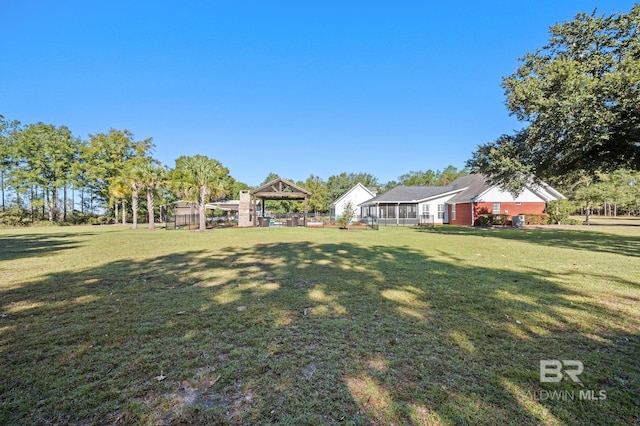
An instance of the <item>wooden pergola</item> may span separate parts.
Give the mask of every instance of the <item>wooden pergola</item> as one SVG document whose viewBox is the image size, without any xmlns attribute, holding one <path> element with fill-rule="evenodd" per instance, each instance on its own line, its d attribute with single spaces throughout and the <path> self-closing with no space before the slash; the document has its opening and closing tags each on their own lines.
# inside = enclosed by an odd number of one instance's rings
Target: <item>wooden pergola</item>
<svg viewBox="0 0 640 426">
<path fill-rule="evenodd" d="M 308 191 L 283 178 L 278 178 L 260 187 L 250 191 L 252 207 L 253 207 L 253 225 L 257 226 L 257 200 L 261 199 L 263 216 L 265 212 L 265 200 L 304 200 L 304 214 L 303 225 L 307 226 L 308 204 L 308 199 L 312 194 Z"/>
</svg>

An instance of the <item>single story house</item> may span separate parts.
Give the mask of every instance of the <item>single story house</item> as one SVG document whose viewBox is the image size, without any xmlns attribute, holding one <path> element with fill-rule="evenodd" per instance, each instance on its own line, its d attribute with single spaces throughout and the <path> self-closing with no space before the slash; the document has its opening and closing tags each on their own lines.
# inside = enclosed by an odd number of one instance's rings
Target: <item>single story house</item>
<svg viewBox="0 0 640 426">
<path fill-rule="evenodd" d="M 537 183 L 531 182 L 525 186 L 523 190 L 517 197 L 495 185 L 488 184 L 483 176 L 478 174 L 471 174 L 458 179 L 451 184 L 464 189 L 446 201 L 447 208 L 446 215 L 448 219 L 446 223 L 461 225 L 473 225 L 479 214 L 504 214 L 508 215 L 531 214 L 539 214 L 544 212 L 548 202 L 565 198 L 562 194 L 544 182 Z"/>
<path fill-rule="evenodd" d="M 380 224 L 416 224 L 420 223 L 449 224 L 472 226 L 480 214 L 507 214 L 511 215 L 544 213 L 547 202 L 564 198 L 563 195 L 545 183 L 529 183 L 517 197 L 495 185 L 489 185 L 481 174 L 471 174 L 459 178 L 447 186 L 399 186 L 359 204 L 361 217 L 372 215 L 378 217 Z"/>
<path fill-rule="evenodd" d="M 350 202 L 355 211 L 353 221 L 359 221 L 361 218 L 361 210 L 358 206 L 362 203 L 376 196 L 377 192 L 377 189 L 372 187 L 366 187 L 360 183 L 357 183 L 356 185 L 348 190 L 332 203 L 330 205 L 330 220 L 334 221 L 340 218 L 348 202 Z"/>
</svg>

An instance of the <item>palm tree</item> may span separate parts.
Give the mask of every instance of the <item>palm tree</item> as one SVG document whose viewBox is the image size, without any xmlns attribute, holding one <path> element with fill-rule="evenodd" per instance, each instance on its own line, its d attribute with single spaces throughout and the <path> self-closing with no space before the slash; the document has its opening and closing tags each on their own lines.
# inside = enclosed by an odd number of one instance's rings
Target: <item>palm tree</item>
<svg viewBox="0 0 640 426">
<path fill-rule="evenodd" d="M 123 180 L 127 183 L 131 190 L 132 203 L 132 216 L 133 220 L 132 227 L 134 230 L 138 228 L 137 219 L 139 204 L 139 192 L 144 188 L 143 179 L 143 172 L 140 163 L 130 162 L 132 163 L 127 164 L 122 175 Z"/>
<path fill-rule="evenodd" d="M 141 164 L 135 167 L 135 172 L 142 187 L 146 190 L 147 198 L 148 219 L 149 221 L 148 230 L 155 230 L 154 204 L 154 198 L 156 190 L 160 188 L 163 184 L 165 179 L 165 169 L 149 161 Z"/>
<path fill-rule="evenodd" d="M 228 174 L 228 170 L 221 165 L 217 160 L 201 155 L 197 155 L 189 157 L 182 156 L 176 160 L 176 166 L 172 174 L 174 188 L 178 194 L 184 201 L 196 203 L 199 211 L 199 231 L 206 231 L 206 202 L 213 197 L 219 197 L 224 195 L 224 177 Z"/>
<path fill-rule="evenodd" d="M 125 224 L 126 214 L 125 208 L 126 198 L 130 193 L 131 188 L 127 181 L 121 176 L 119 176 L 113 179 L 112 179 L 109 185 L 108 192 L 110 199 L 113 203 L 114 207 L 114 223 L 118 225 L 118 205 L 120 201 L 122 204 L 122 224 Z"/>
</svg>

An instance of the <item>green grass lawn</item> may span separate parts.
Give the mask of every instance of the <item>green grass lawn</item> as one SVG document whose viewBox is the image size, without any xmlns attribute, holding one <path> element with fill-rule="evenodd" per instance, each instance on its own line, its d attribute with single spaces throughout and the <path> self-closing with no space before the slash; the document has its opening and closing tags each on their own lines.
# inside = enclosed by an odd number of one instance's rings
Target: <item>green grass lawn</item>
<svg viewBox="0 0 640 426">
<path fill-rule="evenodd" d="M 225 229 L 202 233 L 186 231 L 133 231 L 117 226 L 0 229 L 0 424 L 519 424 L 638 424 L 640 416 L 640 227 L 599 226 L 589 230 L 484 230 L 449 226 L 426 230 L 382 226 L 380 231 L 340 231 L 336 229 Z M 580 360 L 584 366 L 581 382 L 540 383 L 540 360 Z M 584 399 L 592 391 L 605 400 Z"/>
</svg>

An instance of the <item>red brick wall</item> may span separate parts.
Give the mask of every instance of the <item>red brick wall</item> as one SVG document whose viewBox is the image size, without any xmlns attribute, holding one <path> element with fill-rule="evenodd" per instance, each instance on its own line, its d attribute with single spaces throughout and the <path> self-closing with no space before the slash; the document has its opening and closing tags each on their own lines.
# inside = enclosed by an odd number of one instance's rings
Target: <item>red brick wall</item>
<svg viewBox="0 0 640 426">
<path fill-rule="evenodd" d="M 500 202 L 501 214 L 515 215 L 522 214 L 539 214 L 544 212 L 545 206 L 545 202 L 523 202 L 518 205 L 514 202 Z M 471 203 L 460 203 L 456 205 L 456 219 L 452 220 L 452 205 L 448 205 L 448 210 L 449 224 L 468 226 L 472 226 L 471 207 Z M 474 204 L 475 220 L 479 214 L 493 214 L 493 203 L 482 202 Z"/>
<path fill-rule="evenodd" d="M 472 214 L 471 203 L 460 203 L 456 205 L 456 218 L 454 221 L 452 218 L 452 205 L 448 205 L 448 212 L 449 224 L 459 225 L 464 226 L 471 226 L 472 222 Z"/>
<path fill-rule="evenodd" d="M 539 214 L 544 212 L 545 206 L 545 202 L 523 202 L 518 205 L 514 202 L 500 202 L 500 214 L 518 215 L 519 214 Z M 475 203 L 476 218 L 478 214 L 493 214 L 493 203 L 482 202 L 482 203 Z"/>
</svg>

